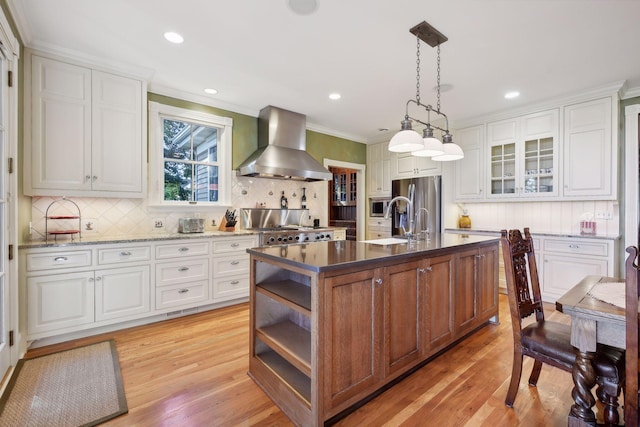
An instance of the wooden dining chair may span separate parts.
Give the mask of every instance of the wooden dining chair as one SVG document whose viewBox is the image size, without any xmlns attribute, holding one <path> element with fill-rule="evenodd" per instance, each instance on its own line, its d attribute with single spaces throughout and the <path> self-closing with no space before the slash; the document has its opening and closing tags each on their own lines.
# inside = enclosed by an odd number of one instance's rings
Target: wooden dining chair
<svg viewBox="0 0 640 427">
<path fill-rule="evenodd" d="M 566 324 L 545 320 L 533 242 L 528 228 L 524 228 L 524 238 L 519 230 L 501 230 L 501 237 L 505 272 L 512 324 L 514 349 L 511 379 L 505 402 L 507 406 L 512 407 L 518 391 L 524 356 L 534 358 L 534 365 L 529 378 L 529 385 L 536 386 L 542 367 L 544 363 L 568 372 L 572 371 L 576 356 L 575 350 L 570 341 L 571 327 Z M 598 350 L 592 362 L 599 387 L 597 396 L 605 402 L 605 419 L 611 426 L 618 423 L 618 398 L 624 376 L 624 354 L 618 350 L 608 347 Z M 535 320 L 523 327 L 522 320 L 535 313 Z"/>
<path fill-rule="evenodd" d="M 639 332 L 638 323 L 638 306 L 640 279 L 638 272 L 638 248 L 634 246 L 630 246 L 625 250 L 629 254 L 626 260 L 625 276 L 626 290 L 625 312 L 626 328 L 626 374 L 624 400 L 624 414 L 626 426 L 638 426 L 638 336 Z"/>
</svg>

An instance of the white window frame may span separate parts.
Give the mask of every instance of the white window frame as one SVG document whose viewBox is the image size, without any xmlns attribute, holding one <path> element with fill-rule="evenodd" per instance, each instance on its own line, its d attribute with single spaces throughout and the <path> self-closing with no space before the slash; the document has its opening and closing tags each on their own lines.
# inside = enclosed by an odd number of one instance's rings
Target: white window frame
<svg viewBox="0 0 640 427">
<path fill-rule="evenodd" d="M 149 205 L 157 207 L 196 207 L 231 206 L 231 163 L 233 118 L 221 116 L 167 105 L 155 102 L 149 102 Z M 214 202 L 168 201 L 164 200 L 164 164 L 163 119 L 170 119 L 198 124 L 219 129 L 218 136 L 218 201 Z"/>
</svg>

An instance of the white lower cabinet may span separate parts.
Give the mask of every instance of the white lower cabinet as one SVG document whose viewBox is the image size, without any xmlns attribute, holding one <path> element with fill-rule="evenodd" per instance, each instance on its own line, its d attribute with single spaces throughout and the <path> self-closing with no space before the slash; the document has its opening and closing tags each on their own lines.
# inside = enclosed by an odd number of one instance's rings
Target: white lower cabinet
<svg viewBox="0 0 640 427">
<path fill-rule="evenodd" d="M 99 270 L 95 271 L 95 320 L 100 321 L 128 317 L 134 315 L 150 312 L 151 307 L 150 292 L 150 273 L 148 265 L 140 266 Z"/>
<path fill-rule="evenodd" d="M 133 321 L 139 322 L 157 315 L 199 307 L 213 308 L 249 298 L 249 256 L 245 249 L 258 246 L 256 235 L 182 239 L 178 240 L 116 244 L 75 244 L 70 247 L 49 247 L 20 249 L 19 257 L 21 300 L 24 307 L 21 324 L 28 341 L 86 330 L 83 334 L 90 335 L 92 328 L 121 324 L 126 328 Z"/>
<path fill-rule="evenodd" d="M 248 298 L 249 294 L 249 274 L 250 258 L 245 249 L 258 246 L 257 240 L 255 236 L 245 236 L 229 239 L 217 239 L 213 241 L 212 258 L 212 298 L 214 302 L 217 302 L 240 298 Z"/>
<path fill-rule="evenodd" d="M 92 270 L 82 272 L 31 277 L 27 279 L 27 292 L 28 334 L 31 335 L 77 327 L 94 322 L 94 274 Z"/>
<path fill-rule="evenodd" d="M 384 238 L 388 238 L 392 237 L 392 225 L 391 218 L 387 219 L 380 217 L 369 217 L 367 222 L 366 237 L 367 240 L 372 240 Z"/>
<path fill-rule="evenodd" d="M 541 250 L 536 252 L 537 264 L 543 268 L 539 275 L 541 279 L 541 291 L 543 300 L 553 303 L 587 275 L 593 275 L 616 276 L 616 264 L 614 246 L 614 240 L 604 239 L 541 237 Z"/>
</svg>

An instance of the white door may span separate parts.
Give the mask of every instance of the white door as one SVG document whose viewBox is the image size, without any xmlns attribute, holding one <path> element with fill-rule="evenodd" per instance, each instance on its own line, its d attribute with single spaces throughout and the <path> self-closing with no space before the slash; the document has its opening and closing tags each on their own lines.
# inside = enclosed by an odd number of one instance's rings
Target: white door
<svg viewBox="0 0 640 427">
<path fill-rule="evenodd" d="M 7 168 L 9 160 L 9 139 L 7 130 L 8 116 L 7 112 L 8 102 L 7 77 L 7 61 L 2 51 L 0 50 L 0 165 L 0 288 L 0 376 L 4 376 L 11 364 L 10 349 L 8 340 L 10 327 L 10 282 L 7 269 L 8 257 L 7 249 L 10 241 L 8 237 L 11 232 L 10 222 L 6 219 L 9 212 L 8 204 L 9 184 L 9 172 Z"/>
</svg>

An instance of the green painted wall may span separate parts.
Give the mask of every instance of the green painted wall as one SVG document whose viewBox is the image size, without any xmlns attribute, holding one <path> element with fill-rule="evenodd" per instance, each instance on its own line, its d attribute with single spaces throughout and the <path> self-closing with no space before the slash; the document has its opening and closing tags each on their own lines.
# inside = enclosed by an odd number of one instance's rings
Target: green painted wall
<svg viewBox="0 0 640 427">
<path fill-rule="evenodd" d="M 366 145 L 364 144 L 341 138 L 312 131 L 307 130 L 306 134 L 307 138 L 307 152 L 322 164 L 325 158 L 360 164 L 366 164 Z"/>
<path fill-rule="evenodd" d="M 148 92 L 148 100 L 167 105 L 233 118 L 233 131 L 232 166 L 236 170 L 246 158 L 257 149 L 257 118 L 250 116 L 192 102 L 169 97 Z M 366 145 L 361 143 L 307 130 L 307 152 L 321 163 L 327 158 L 348 162 L 366 164 Z"/>
</svg>

